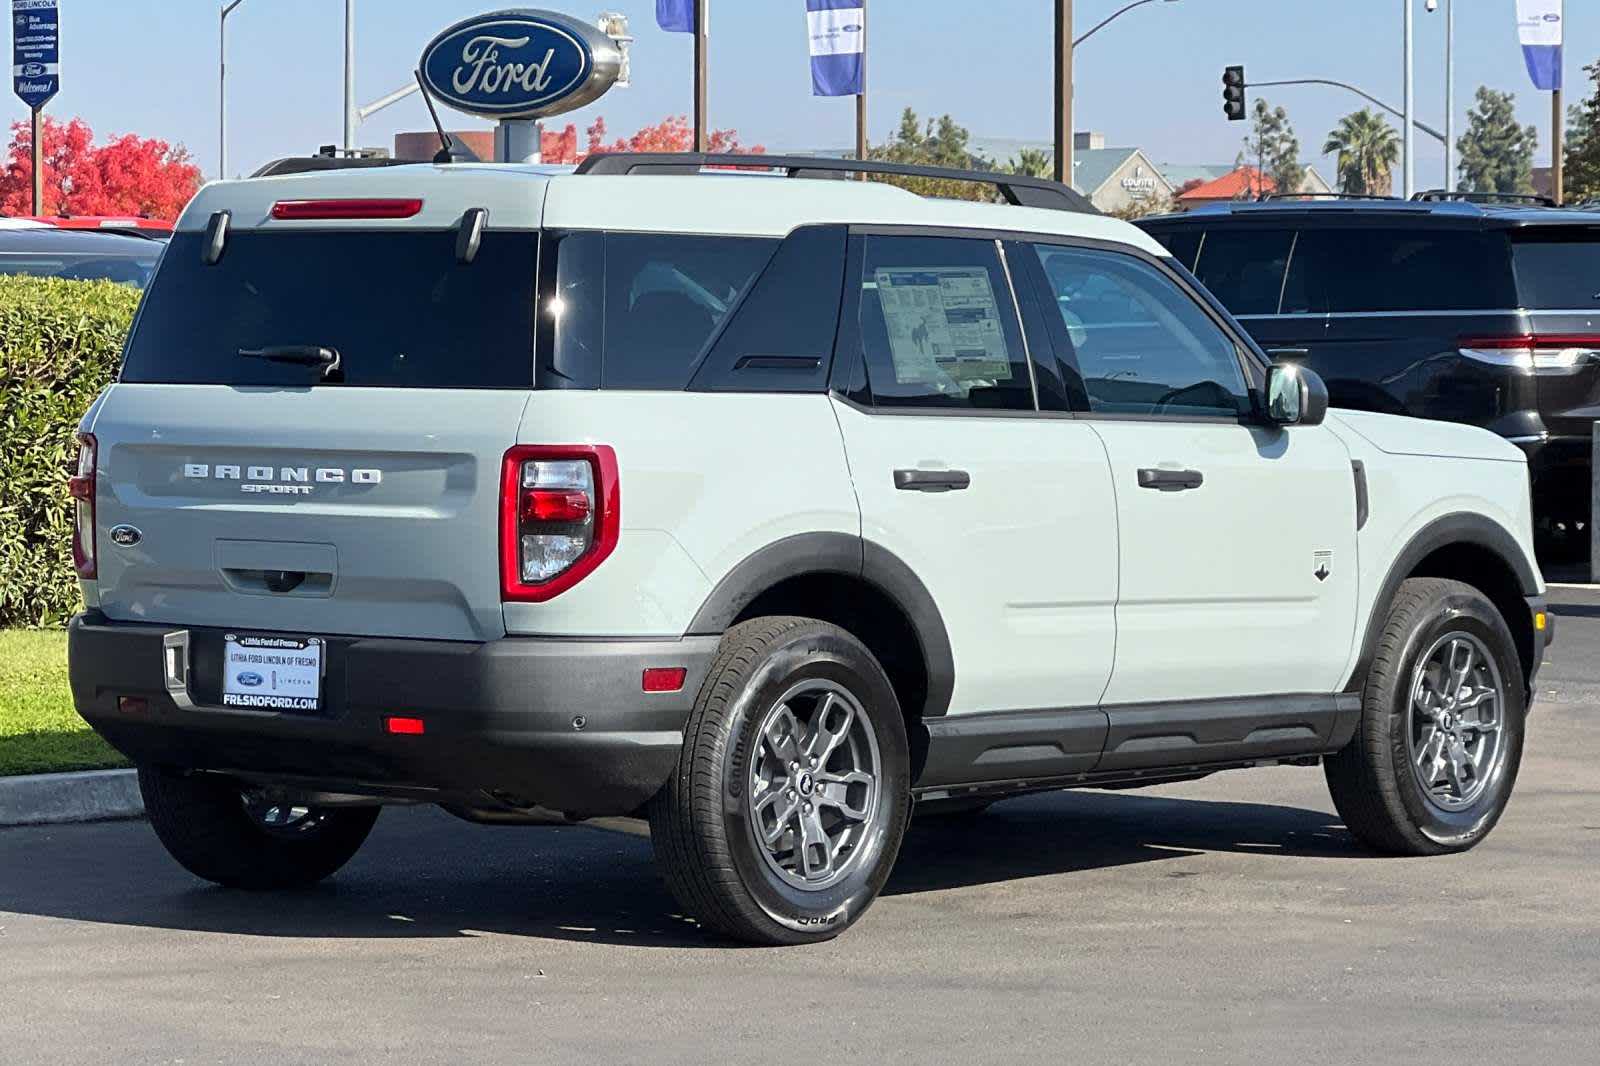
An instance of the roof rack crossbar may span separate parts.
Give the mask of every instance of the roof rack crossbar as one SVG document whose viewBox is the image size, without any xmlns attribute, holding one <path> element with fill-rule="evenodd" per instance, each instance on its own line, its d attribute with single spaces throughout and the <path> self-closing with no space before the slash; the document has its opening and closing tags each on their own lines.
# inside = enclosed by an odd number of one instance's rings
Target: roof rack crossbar
<svg viewBox="0 0 1600 1066">
<path fill-rule="evenodd" d="M 994 172 L 932 167 L 873 160 L 758 154 L 694 153 L 599 153 L 588 156 L 575 170 L 579 175 L 698 174 L 707 168 L 735 168 L 780 171 L 790 178 L 841 178 L 851 174 L 872 174 L 979 183 L 994 186 L 1008 204 L 1091 214 L 1100 213 L 1085 196 L 1060 183 L 1044 179 Z"/>
</svg>

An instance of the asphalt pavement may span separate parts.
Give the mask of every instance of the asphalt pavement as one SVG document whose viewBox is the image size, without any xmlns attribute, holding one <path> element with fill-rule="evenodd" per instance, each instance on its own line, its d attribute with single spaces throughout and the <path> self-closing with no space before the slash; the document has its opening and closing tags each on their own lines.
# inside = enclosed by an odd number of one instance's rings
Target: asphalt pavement
<svg viewBox="0 0 1600 1066">
<path fill-rule="evenodd" d="M 652 868 L 648 839 L 608 830 L 474 827 L 432 810 L 387 810 L 364 851 L 335 880 L 305 894 L 235 894 L 199 883 L 169 861 L 143 822 L 0 830 L 0 1063 L 573 1063 L 874 1062 L 1338 1063 L 1427 1062 L 1594 1064 L 1600 1050 L 1600 593 L 1557 590 L 1558 640 L 1543 671 L 1518 788 L 1503 822 L 1482 846 L 1460 857 L 1397 860 L 1367 854 L 1338 823 L 1317 768 L 1224 773 L 1194 784 L 1127 793 L 1064 793 L 1009 801 L 972 820 L 915 824 L 887 892 L 858 927 L 826 946 L 780 950 L 744 948 L 709 939 L 680 915 Z"/>
</svg>

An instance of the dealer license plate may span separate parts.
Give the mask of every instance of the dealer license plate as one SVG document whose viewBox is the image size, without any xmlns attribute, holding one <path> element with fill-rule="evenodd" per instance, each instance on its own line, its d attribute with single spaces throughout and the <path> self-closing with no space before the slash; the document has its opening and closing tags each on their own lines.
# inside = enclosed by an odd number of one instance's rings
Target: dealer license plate
<svg viewBox="0 0 1600 1066">
<path fill-rule="evenodd" d="M 253 636 L 229 634 L 225 636 L 222 704 L 227 707 L 302 712 L 319 711 L 325 646 L 321 639 L 314 637 Z"/>
</svg>

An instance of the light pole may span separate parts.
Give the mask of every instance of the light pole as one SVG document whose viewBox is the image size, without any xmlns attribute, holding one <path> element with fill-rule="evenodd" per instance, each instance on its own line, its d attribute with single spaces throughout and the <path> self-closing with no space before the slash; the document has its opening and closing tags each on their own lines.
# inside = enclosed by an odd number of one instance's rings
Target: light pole
<svg viewBox="0 0 1600 1066">
<path fill-rule="evenodd" d="M 226 107 L 226 62 L 225 58 L 226 46 L 226 18 L 245 0 L 230 0 L 220 8 L 219 30 L 219 179 L 225 180 L 227 176 Z"/>
<path fill-rule="evenodd" d="M 1414 48 L 1414 0 L 1402 0 L 1404 10 L 1403 31 L 1404 64 L 1403 87 L 1403 197 L 1409 200 L 1414 192 Z"/>
<path fill-rule="evenodd" d="M 344 93 L 344 148 L 348 154 L 356 149 L 357 107 L 355 96 L 355 0 L 345 0 L 345 42 Z"/>
<path fill-rule="evenodd" d="M 1454 29 L 1453 0 L 1444 0 L 1445 6 L 1446 39 L 1445 56 L 1445 82 L 1444 165 L 1445 179 L 1443 187 L 1448 191 L 1454 183 L 1453 168 L 1453 150 L 1454 92 L 1453 59 Z M 1426 9 L 1430 14 L 1438 10 L 1439 0 L 1427 0 Z"/>
<path fill-rule="evenodd" d="M 1071 186 L 1073 170 L 1074 135 L 1072 117 L 1073 107 L 1073 50 L 1100 30 L 1127 12 L 1157 0 L 1134 0 L 1106 17 L 1080 36 L 1073 38 L 1073 0 L 1056 0 L 1056 28 L 1055 39 L 1056 61 L 1056 180 Z M 1161 0 L 1170 4 L 1178 0 Z"/>
</svg>

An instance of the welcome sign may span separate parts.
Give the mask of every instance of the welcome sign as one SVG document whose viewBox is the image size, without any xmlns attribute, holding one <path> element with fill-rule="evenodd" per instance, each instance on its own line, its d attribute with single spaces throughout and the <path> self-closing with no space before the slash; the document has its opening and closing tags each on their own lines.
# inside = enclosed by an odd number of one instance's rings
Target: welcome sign
<svg viewBox="0 0 1600 1066">
<path fill-rule="evenodd" d="M 56 0 L 12 0 L 13 61 L 13 89 L 17 96 L 32 110 L 39 110 L 58 92 L 60 80 L 59 55 L 59 20 Z"/>
<path fill-rule="evenodd" d="M 540 10 L 518 9 L 481 15 L 453 25 L 437 36 L 424 50 L 420 70 L 426 90 L 437 99 L 467 114 L 499 119 L 530 119 L 578 109 L 601 96 L 617 81 L 623 56 L 614 41 L 596 28 L 564 14 Z"/>
</svg>

